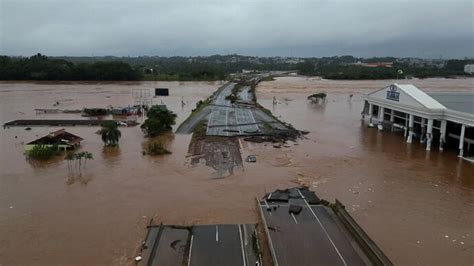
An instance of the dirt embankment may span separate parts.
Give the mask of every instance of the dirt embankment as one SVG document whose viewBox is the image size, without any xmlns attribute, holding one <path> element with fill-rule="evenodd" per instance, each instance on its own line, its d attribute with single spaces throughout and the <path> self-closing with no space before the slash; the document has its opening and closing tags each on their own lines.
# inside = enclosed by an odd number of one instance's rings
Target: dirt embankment
<svg viewBox="0 0 474 266">
<path fill-rule="evenodd" d="M 222 86 L 210 97 L 206 101 L 198 103 L 196 108 L 188 118 L 178 128 L 177 133 L 194 133 L 188 151 L 191 165 L 196 165 L 201 162 L 215 170 L 213 177 L 223 177 L 232 175 L 235 169 L 243 168 L 239 139 L 252 142 L 269 142 L 283 144 L 288 140 L 295 140 L 302 135 L 302 132 L 295 129 L 272 115 L 271 111 L 258 104 L 255 94 L 255 88 L 261 78 L 257 77 L 250 77 L 234 82 L 229 82 Z"/>
</svg>

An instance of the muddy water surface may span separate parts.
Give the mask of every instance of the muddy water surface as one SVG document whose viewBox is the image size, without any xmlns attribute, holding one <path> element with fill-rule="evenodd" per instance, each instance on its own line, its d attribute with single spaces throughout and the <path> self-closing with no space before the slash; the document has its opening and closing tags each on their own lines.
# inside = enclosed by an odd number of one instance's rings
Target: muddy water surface
<svg viewBox="0 0 474 266">
<path fill-rule="evenodd" d="M 173 153 L 167 156 L 153 157 L 142 156 L 142 146 L 146 141 L 139 127 L 123 128 L 119 149 L 104 149 L 95 127 L 71 127 L 67 130 L 84 138 L 82 149 L 92 152 L 95 158 L 81 170 L 68 171 L 66 162 L 59 159 L 44 163 L 26 162 L 22 145 L 57 128 L 35 127 L 29 132 L 20 127 L 0 130 L 0 265 L 48 265 L 52 264 L 101 265 L 130 264 L 145 233 L 145 226 L 151 217 L 166 223 L 251 223 L 257 220 L 255 198 L 272 189 L 301 184 L 310 185 L 320 195 L 328 200 L 340 199 L 356 219 L 396 264 L 413 265 L 473 265 L 474 165 L 456 158 L 456 151 L 439 152 L 434 148 L 429 154 L 417 143 L 406 145 L 400 135 L 369 129 L 359 120 L 362 106 L 361 94 L 388 85 L 388 81 L 329 81 L 300 78 L 280 78 L 276 81 L 261 83 L 257 89 L 258 101 L 295 127 L 311 131 L 305 140 L 290 144 L 289 148 L 275 149 L 270 145 L 241 142 L 243 155 L 257 154 L 257 164 L 244 163 L 244 169 L 225 179 L 213 179 L 207 166 L 190 167 L 186 160 L 190 135 L 167 135 L 160 138 Z M 30 83 L 0 83 L 0 121 L 27 118 L 78 118 L 77 114 L 35 114 L 34 108 L 76 109 L 84 107 L 121 106 L 133 104 L 131 89 L 136 88 L 171 87 L 171 96 L 163 100 L 178 116 L 178 124 L 188 116 L 196 101 L 206 98 L 218 87 L 219 83 L 143 82 L 139 83 L 34 84 Z M 436 80 L 410 81 L 425 90 L 473 90 L 472 80 Z M 312 105 L 305 100 L 307 95 L 319 91 L 328 92 L 328 100 L 324 106 Z M 272 106 L 272 96 L 277 96 L 280 104 Z M 181 107 L 182 96 L 187 105 Z M 153 103 L 160 103 L 162 99 L 153 99 Z M 355 94 L 350 102 L 348 94 Z M 52 106 L 58 100 L 59 106 Z"/>
</svg>

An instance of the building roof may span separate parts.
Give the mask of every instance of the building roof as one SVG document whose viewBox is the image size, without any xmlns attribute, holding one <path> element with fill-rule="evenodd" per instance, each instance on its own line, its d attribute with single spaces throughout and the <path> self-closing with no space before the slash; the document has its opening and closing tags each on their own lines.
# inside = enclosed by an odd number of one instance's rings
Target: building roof
<svg viewBox="0 0 474 266">
<path fill-rule="evenodd" d="M 66 129 L 62 129 L 55 131 L 45 136 L 28 143 L 26 144 L 29 145 L 38 145 L 42 144 L 47 145 L 75 145 L 81 143 L 79 142 L 83 140 L 83 138 L 79 137 L 64 130 Z"/>
<path fill-rule="evenodd" d="M 423 91 L 414 86 L 415 85 L 409 84 L 399 85 L 395 83 L 394 85 L 398 87 L 418 102 L 427 108 L 433 110 L 443 110 L 447 108 L 429 95 Z"/>
<path fill-rule="evenodd" d="M 388 106 L 395 106 L 407 108 L 407 109 L 427 113 L 427 112 L 432 113 L 442 114 L 447 108 L 441 104 L 434 99 L 426 93 L 411 84 L 407 84 L 401 85 L 395 83 L 380 89 L 368 94 L 366 98 L 370 100 L 385 104 Z"/>
<path fill-rule="evenodd" d="M 474 92 L 430 92 L 429 95 L 441 104 L 445 106 L 446 108 L 465 113 L 474 114 Z"/>
<path fill-rule="evenodd" d="M 474 92 L 434 92 L 426 93 L 410 84 L 399 85 L 393 84 L 368 94 L 365 99 L 373 104 L 378 105 L 430 119 L 443 119 L 469 126 L 474 126 Z"/>
</svg>

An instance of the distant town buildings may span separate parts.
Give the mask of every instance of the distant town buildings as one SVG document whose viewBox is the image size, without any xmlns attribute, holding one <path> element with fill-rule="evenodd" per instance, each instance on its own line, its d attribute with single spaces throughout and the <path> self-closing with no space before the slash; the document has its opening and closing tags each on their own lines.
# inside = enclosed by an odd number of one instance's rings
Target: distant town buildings
<svg viewBox="0 0 474 266">
<path fill-rule="evenodd" d="M 393 67 L 393 62 L 374 62 L 364 63 L 360 61 L 359 61 L 355 63 L 350 64 L 353 65 L 367 67 L 386 67 L 390 68 Z"/>
<path fill-rule="evenodd" d="M 429 67 L 442 68 L 446 66 L 446 60 L 442 59 L 432 59 L 412 58 L 400 58 L 395 61 L 398 63 L 405 64 L 410 66 L 419 67 Z"/>
<path fill-rule="evenodd" d="M 464 66 L 464 72 L 468 74 L 473 75 L 474 73 L 474 64 L 468 64 Z"/>
</svg>

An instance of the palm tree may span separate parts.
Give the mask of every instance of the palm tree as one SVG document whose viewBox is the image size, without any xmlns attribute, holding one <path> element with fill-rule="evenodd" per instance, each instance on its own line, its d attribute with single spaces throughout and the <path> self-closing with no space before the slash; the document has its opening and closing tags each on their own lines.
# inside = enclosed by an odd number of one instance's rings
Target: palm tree
<svg viewBox="0 0 474 266">
<path fill-rule="evenodd" d="M 75 159 L 74 153 L 72 152 L 67 152 L 65 158 L 65 160 L 67 160 L 68 169 L 72 168 L 71 167 L 71 161 Z"/>
<path fill-rule="evenodd" d="M 85 151 L 87 152 L 84 152 L 84 160 L 85 158 L 84 166 L 85 168 L 87 160 L 89 160 L 93 159 L 93 154 L 89 152 Z"/>
<path fill-rule="evenodd" d="M 121 138 L 121 133 L 116 122 L 112 121 L 107 121 L 102 124 L 102 127 L 98 134 L 100 134 L 105 146 L 117 146 L 119 141 L 120 136 Z"/>
<path fill-rule="evenodd" d="M 76 168 L 80 168 L 81 153 L 80 155 L 80 153 L 76 153 L 74 154 L 75 166 Z"/>
<path fill-rule="evenodd" d="M 77 152 L 77 157 L 79 164 L 79 169 L 82 165 L 82 160 L 85 156 L 85 152 L 79 152 L 78 154 Z"/>
</svg>

